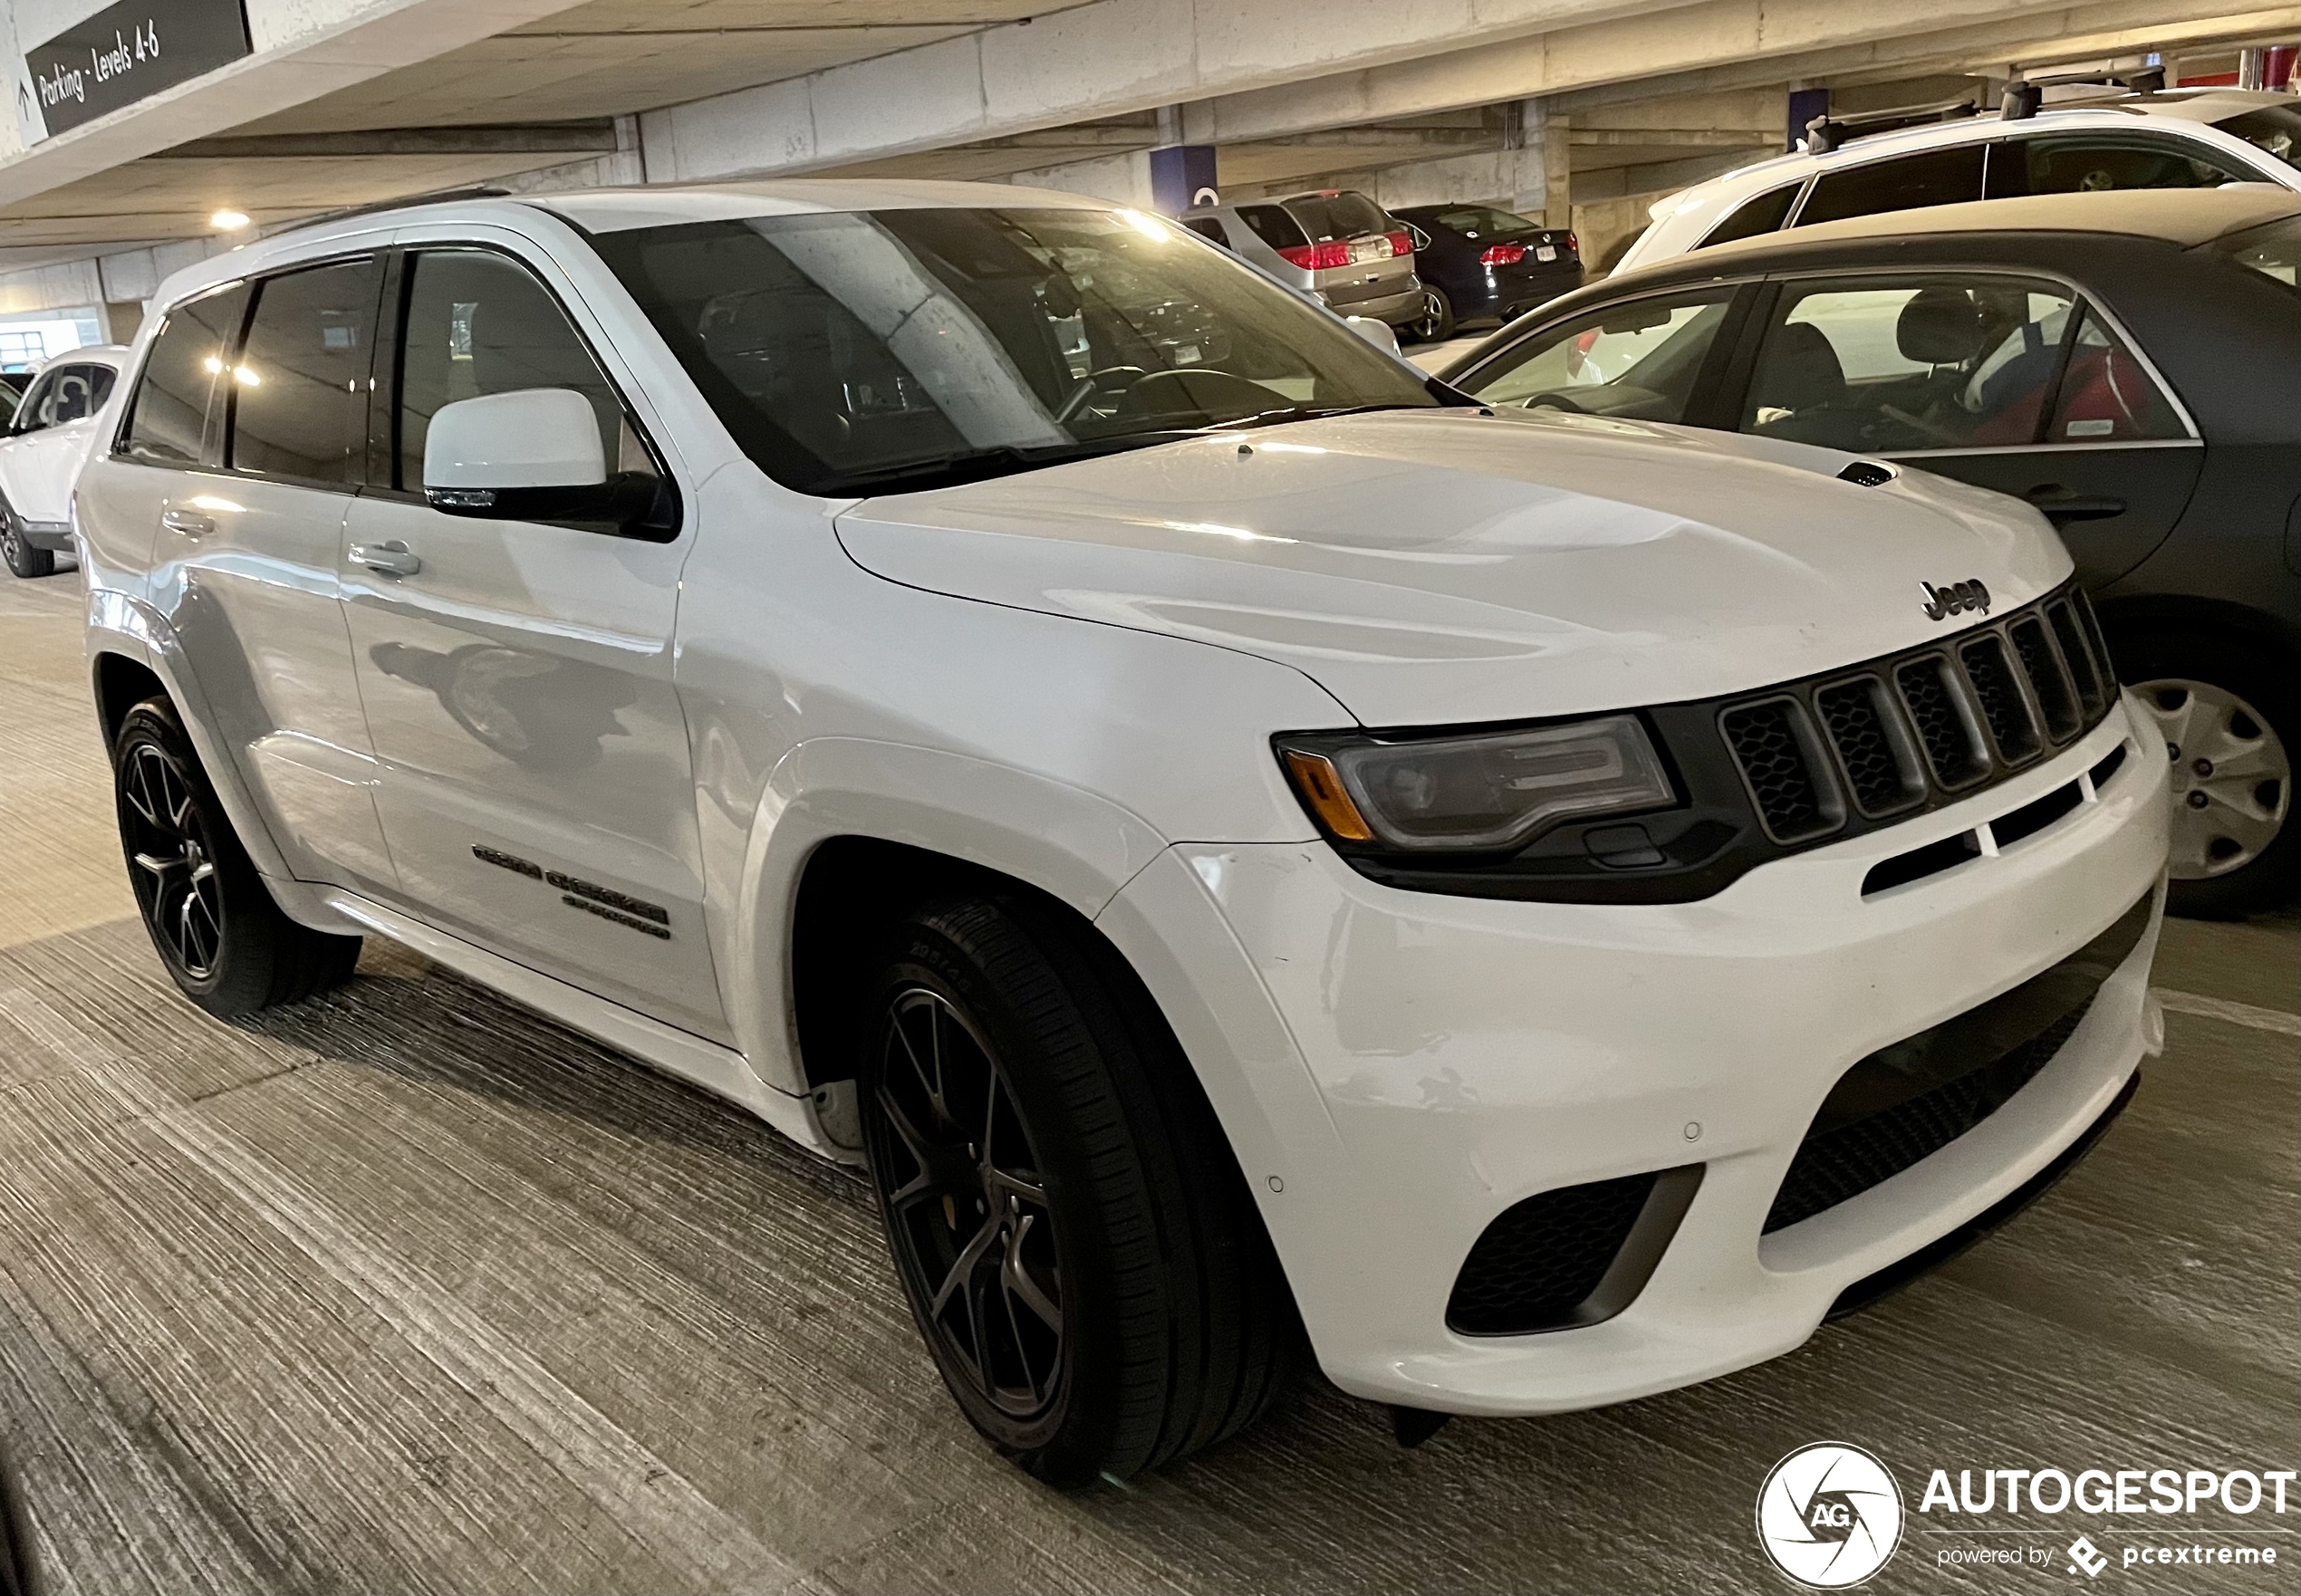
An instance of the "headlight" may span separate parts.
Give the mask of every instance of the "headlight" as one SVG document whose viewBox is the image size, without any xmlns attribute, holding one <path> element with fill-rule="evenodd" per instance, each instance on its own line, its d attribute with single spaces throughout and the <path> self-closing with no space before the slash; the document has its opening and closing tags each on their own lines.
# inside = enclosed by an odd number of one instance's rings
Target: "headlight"
<svg viewBox="0 0 2301 1596">
<path fill-rule="evenodd" d="M 1672 803 L 1675 791 L 1640 719 L 1626 713 L 1553 726 L 1426 740 L 1385 741 L 1336 735 L 1279 737 L 1279 755 L 1305 806 L 1332 836 L 1345 841 L 1372 842 L 1403 851 L 1498 851 L 1518 847 L 1561 820 L 1596 813 L 1647 810 Z"/>
</svg>

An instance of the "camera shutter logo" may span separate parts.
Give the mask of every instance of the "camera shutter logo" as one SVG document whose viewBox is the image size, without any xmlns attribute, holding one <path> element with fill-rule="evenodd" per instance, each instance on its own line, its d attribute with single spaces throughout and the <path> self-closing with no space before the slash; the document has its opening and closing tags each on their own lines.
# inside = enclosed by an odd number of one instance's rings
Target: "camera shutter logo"
<svg viewBox="0 0 2301 1596">
<path fill-rule="evenodd" d="M 1760 1489 L 1756 1514 L 1759 1543 L 1778 1570 L 1793 1581 L 1815 1589 L 1833 1590 L 1857 1585 L 1875 1574 L 1893 1554 L 1902 1533 L 1903 1504 L 1898 1483 L 1881 1460 L 1860 1447 L 1828 1442 L 1808 1445 L 1789 1454 L 1775 1466 Z"/>
</svg>

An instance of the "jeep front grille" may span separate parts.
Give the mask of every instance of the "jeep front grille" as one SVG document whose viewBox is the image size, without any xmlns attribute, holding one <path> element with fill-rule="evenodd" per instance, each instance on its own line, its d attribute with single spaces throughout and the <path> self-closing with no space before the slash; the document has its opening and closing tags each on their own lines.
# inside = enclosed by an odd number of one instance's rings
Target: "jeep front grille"
<svg viewBox="0 0 2301 1596">
<path fill-rule="evenodd" d="M 1797 684 L 1723 707 L 1718 726 L 1768 834 L 1780 843 L 1809 841 L 1840 830 L 1850 810 L 1873 820 L 1981 786 L 2075 739 L 2106 713 L 2113 675 L 2083 591 L 2067 593 L 1950 639 L 1815 685 Z"/>
</svg>

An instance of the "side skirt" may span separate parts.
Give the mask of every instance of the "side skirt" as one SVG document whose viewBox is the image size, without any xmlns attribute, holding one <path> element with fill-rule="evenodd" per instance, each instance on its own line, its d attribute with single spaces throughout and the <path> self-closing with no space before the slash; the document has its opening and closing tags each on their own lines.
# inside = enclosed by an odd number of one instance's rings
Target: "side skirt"
<svg viewBox="0 0 2301 1596">
<path fill-rule="evenodd" d="M 651 1065 L 737 1104 L 811 1151 L 839 1161 L 853 1161 L 857 1153 L 836 1146 L 819 1128 L 812 1098 L 778 1091 L 760 1080 L 738 1052 L 711 1043 L 499 956 L 342 889 L 319 888 L 313 895 L 318 905 L 357 929 L 386 937 Z"/>
</svg>

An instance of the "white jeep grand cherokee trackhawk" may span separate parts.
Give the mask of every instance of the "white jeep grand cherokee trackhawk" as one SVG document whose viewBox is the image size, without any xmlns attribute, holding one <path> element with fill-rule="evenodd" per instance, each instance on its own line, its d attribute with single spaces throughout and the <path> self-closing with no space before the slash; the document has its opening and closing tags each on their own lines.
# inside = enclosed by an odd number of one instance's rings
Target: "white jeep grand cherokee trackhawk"
<svg viewBox="0 0 2301 1596">
<path fill-rule="evenodd" d="M 1183 230 L 1132 210 L 1006 187 L 822 182 L 424 203 L 269 237 L 171 279 L 139 338 L 74 500 L 91 588 L 88 640 L 131 876 L 161 958 L 192 1000 L 220 1014 L 295 999 L 346 978 L 364 933 L 386 936 L 736 1101 L 821 1153 L 868 1164 L 919 1330 L 968 1418 L 1025 1466 L 1066 1485 L 1177 1458 L 1249 1423 L 1305 1349 L 1338 1385 L 1400 1413 L 1532 1414 L 1632 1399 L 1765 1360 L 1975 1237 L 2051 1183 L 2122 1108 L 2159 1025 L 2147 995 L 2168 824 L 2158 734 L 2121 696 L 2067 555 L 2036 511 L 1950 481 L 1798 446 L 1604 418 L 1484 411 Z"/>
</svg>

